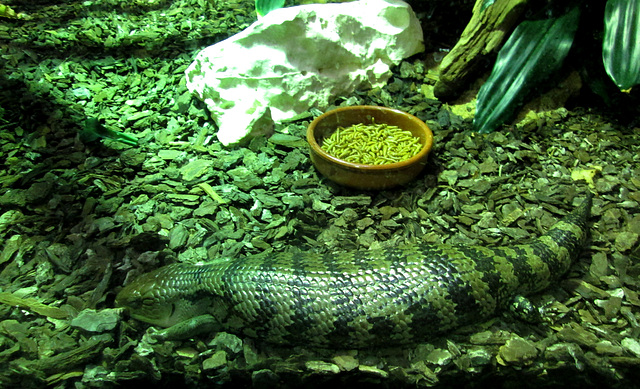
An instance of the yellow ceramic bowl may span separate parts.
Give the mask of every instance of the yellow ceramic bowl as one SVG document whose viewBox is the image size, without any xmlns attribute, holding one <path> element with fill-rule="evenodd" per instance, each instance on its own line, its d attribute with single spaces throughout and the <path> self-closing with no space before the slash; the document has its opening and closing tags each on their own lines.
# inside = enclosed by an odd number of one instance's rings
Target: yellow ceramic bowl
<svg viewBox="0 0 640 389">
<path fill-rule="evenodd" d="M 346 186 L 359 189 L 386 189 L 407 183 L 414 178 L 426 166 L 428 155 L 433 145 L 433 134 L 427 125 L 417 117 L 396 109 L 374 106 L 353 106 L 338 108 L 328 112 L 316 118 L 309 126 L 307 132 L 307 139 L 310 146 L 310 156 L 314 165 L 324 176 L 337 183 Z M 329 137 L 338 127 L 347 127 L 360 123 L 369 124 L 374 122 L 378 124 L 384 124 L 393 125 L 410 132 L 419 139 L 422 147 L 418 154 L 408 159 L 395 163 L 380 165 L 371 165 L 352 163 L 337 158 L 325 152 L 320 146 L 325 138 Z"/>
</svg>

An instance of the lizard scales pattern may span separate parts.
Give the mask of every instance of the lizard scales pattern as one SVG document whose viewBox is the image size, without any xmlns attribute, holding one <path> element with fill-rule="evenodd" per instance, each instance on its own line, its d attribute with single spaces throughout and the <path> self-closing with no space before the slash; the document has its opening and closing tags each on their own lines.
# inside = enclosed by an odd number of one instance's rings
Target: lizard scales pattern
<svg viewBox="0 0 640 389">
<path fill-rule="evenodd" d="M 426 339 L 460 326 L 485 320 L 507 305 L 514 296 L 531 294 L 543 290 L 567 271 L 586 238 L 586 222 L 590 215 L 591 197 L 590 193 L 580 206 L 531 243 L 502 247 L 427 245 L 333 254 L 301 253 L 284 253 L 215 261 L 204 265 L 176 264 L 165 266 L 142 276 L 121 290 L 116 299 L 116 305 L 128 309 L 133 318 L 165 327 L 208 312 L 217 320 L 217 329 L 280 344 L 311 344 L 324 347 L 360 347 L 405 344 Z"/>
</svg>

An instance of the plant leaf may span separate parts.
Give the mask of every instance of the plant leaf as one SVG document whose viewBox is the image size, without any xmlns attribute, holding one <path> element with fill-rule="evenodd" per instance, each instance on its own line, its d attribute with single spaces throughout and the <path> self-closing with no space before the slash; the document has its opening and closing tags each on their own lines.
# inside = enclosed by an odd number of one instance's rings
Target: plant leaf
<svg viewBox="0 0 640 389">
<path fill-rule="evenodd" d="M 256 12 L 259 17 L 263 17 L 269 12 L 275 9 L 281 8 L 284 6 L 285 0 L 255 0 L 255 4 Z"/>
<path fill-rule="evenodd" d="M 492 132 L 495 128 L 510 119 L 532 89 L 542 82 L 559 69 L 571 46 L 577 27 L 580 13 L 578 7 L 573 7 L 570 11 L 557 18 L 528 21 L 522 22 L 514 31 L 498 54 L 492 73 L 479 91 L 476 112 L 474 120 L 474 129 L 482 133 Z"/>
<path fill-rule="evenodd" d="M 605 9 L 604 22 L 605 26 L 602 55 L 606 72 L 622 91 L 640 83 L 640 0 L 608 0 Z"/>
<path fill-rule="evenodd" d="M 481 12 L 482 12 L 489 7 L 496 1 L 494 0 L 483 0 L 483 2 L 481 6 Z"/>
</svg>

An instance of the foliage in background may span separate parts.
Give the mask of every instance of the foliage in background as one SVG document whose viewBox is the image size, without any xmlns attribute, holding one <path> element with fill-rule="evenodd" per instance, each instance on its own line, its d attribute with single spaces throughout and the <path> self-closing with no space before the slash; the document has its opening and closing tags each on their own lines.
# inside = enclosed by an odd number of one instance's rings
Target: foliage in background
<svg viewBox="0 0 640 389">
<path fill-rule="evenodd" d="M 621 90 L 628 89 L 635 85 L 640 84 L 640 0 L 609 0 L 606 5 L 604 18 L 605 28 L 602 50 L 603 61 L 607 73 Z"/>
<path fill-rule="evenodd" d="M 285 0 L 255 0 L 255 6 L 258 17 L 262 17 L 271 11 L 275 9 L 281 8 L 285 5 Z"/>
<path fill-rule="evenodd" d="M 575 7 L 571 11 L 542 20 L 534 21 L 523 21 L 514 31 L 498 54 L 498 58 L 490 76 L 478 93 L 477 107 L 473 125 L 475 130 L 485 134 L 491 132 L 504 123 L 512 119 L 518 110 L 537 87 L 551 79 L 560 68 L 570 50 L 576 36 L 575 32 L 580 21 L 580 14 Z M 640 0 L 608 0 L 604 16 L 605 36 L 602 43 L 602 56 L 607 73 L 620 89 L 626 89 L 640 83 Z M 609 96 L 602 96 L 603 88 L 595 92 L 607 100 Z M 587 80 L 590 85 L 597 85 L 599 81 Z M 591 33 L 598 28 L 593 26 L 587 31 Z M 580 7 L 589 7 L 591 4 L 581 4 Z M 598 57 L 593 55 L 586 58 Z"/>
<path fill-rule="evenodd" d="M 0 18 L 19 19 L 25 20 L 29 20 L 29 17 L 23 13 L 16 13 L 13 9 L 8 6 L 1 3 L 0 4 Z"/>
<path fill-rule="evenodd" d="M 474 121 L 475 130 L 484 133 L 491 132 L 496 126 L 508 120 L 523 102 L 531 89 L 548 78 L 560 68 L 572 44 L 576 30 L 580 13 L 579 8 L 575 7 L 560 18 L 526 21 L 522 22 L 514 31 L 499 52 L 493 71 L 478 93 L 477 111 Z"/>
</svg>

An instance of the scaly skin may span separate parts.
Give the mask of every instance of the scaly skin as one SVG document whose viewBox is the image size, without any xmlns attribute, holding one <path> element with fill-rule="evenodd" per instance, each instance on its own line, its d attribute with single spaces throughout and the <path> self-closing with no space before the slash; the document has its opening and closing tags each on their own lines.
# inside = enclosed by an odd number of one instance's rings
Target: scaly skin
<svg viewBox="0 0 640 389">
<path fill-rule="evenodd" d="M 551 228 L 547 233 L 528 244 L 492 248 L 476 246 L 428 245 L 333 254 L 299 253 L 280 253 L 266 257 L 252 256 L 231 260 L 219 260 L 204 265 L 172 264 L 142 276 L 121 290 L 116 299 L 116 305 L 127 309 L 133 318 L 156 325 L 167 327 L 195 316 L 209 313 L 216 319 L 218 330 L 256 338 L 276 344 L 301 344 L 340 348 L 406 344 L 435 336 L 460 326 L 485 320 L 507 305 L 514 296 L 531 294 L 545 289 L 567 271 L 586 238 L 592 197 L 590 193 L 581 205 Z"/>
</svg>

